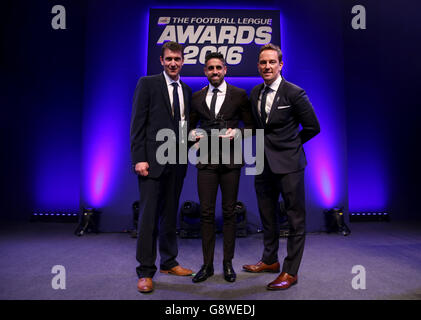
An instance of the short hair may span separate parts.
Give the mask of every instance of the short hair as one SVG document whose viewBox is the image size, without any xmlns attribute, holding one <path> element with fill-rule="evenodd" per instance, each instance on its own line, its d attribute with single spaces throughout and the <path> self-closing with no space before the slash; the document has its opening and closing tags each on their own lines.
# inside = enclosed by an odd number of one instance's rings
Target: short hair
<svg viewBox="0 0 421 320">
<path fill-rule="evenodd" d="M 182 45 L 178 43 L 173 41 L 169 41 L 164 43 L 161 49 L 161 56 L 163 59 L 164 55 L 165 49 L 168 49 L 175 52 L 181 52 L 182 57 L 184 60 L 184 49 Z"/>
<path fill-rule="evenodd" d="M 218 59 L 222 61 L 223 65 L 225 65 L 225 60 L 222 54 L 223 53 L 217 52 L 210 52 L 206 54 L 205 59 L 205 65 L 210 59 L 214 59 L 214 58 Z"/>
<path fill-rule="evenodd" d="M 280 62 L 282 62 L 282 52 L 279 46 L 275 45 L 271 43 L 269 43 L 261 47 L 259 53 L 259 57 L 262 52 L 266 50 L 273 50 L 277 52 L 278 56 L 279 63 Z"/>
</svg>

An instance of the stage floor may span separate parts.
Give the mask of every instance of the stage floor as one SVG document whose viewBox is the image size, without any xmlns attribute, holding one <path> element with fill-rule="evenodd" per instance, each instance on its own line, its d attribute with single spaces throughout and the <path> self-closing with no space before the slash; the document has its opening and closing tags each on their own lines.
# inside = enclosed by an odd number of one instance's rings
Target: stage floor
<svg viewBox="0 0 421 320">
<path fill-rule="evenodd" d="M 154 277 L 156 288 L 154 292 L 146 295 L 138 293 L 136 289 L 137 278 L 135 271 L 136 264 L 135 255 L 136 240 L 125 233 L 86 234 L 80 238 L 74 235 L 76 224 L 38 223 L 4 224 L 0 227 L 0 300 L 26 299 L 68 299 L 85 300 L 90 299 L 161 300 L 301 300 L 324 299 L 328 300 L 409 299 L 421 299 L 421 223 L 382 222 L 350 223 L 352 234 L 346 238 L 339 234 L 311 233 L 307 235 L 306 246 L 297 285 L 285 291 L 268 291 L 264 286 L 276 278 L 276 274 L 253 274 L 240 271 L 242 265 L 257 262 L 262 255 L 262 234 L 254 234 L 244 238 L 237 238 L 234 267 L 237 272 L 237 281 L 233 283 L 224 282 L 222 270 L 222 235 L 217 236 L 215 255 L 215 275 L 205 282 L 193 284 L 190 277 L 167 276 L 158 272 Z M 179 239 L 179 263 L 198 272 L 202 262 L 201 239 Z M 54 289 L 52 283 L 56 274 L 51 271 L 56 264 L 65 268 L 65 289 Z M 365 289 L 355 289 L 352 285 L 364 283 L 353 278 L 362 276 L 361 269 L 356 273 L 352 273 L 354 266 L 362 266 L 365 271 Z M 286 239 L 281 238 L 279 254 L 282 263 L 286 248 Z"/>
</svg>

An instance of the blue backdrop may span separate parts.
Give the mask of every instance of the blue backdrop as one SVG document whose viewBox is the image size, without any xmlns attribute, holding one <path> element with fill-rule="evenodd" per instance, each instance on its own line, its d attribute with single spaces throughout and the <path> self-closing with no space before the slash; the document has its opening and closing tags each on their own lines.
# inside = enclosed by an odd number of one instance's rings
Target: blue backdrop
<svg viewBox="0 0 421 320">
<path fill-rule="evenodd" d="M 62 1 L 67 14 L 67 30 L 51 29 L 51 1 L 19 1 L 2 4 L 1 71 L 2 107 L 1 111 L 2 187 L 5 201 L 1 203 L 1 218 L 27 220 L 33 211 L 77 211 L 83 206 L 98 207 L 103 213 L 102 230 L 119 231 L 131 226 L 131 204 L 138 196 L 136 179 L 131 170 L 129 152 L 129 127 L 132 98 L 137 79 L 146 74 L 148 15 L 149 8 L 169 7 L 207 9 L 187 2 L 178 3 L 128 0 L 124 4 L 113 1 Z M 257 3 L 248 0 L 232 2 L 228 7 L 224 1 L 213 2 L 212 8 L 280 10 L 281 16 L 281 46 L 284 53 L 284 77 L 306 89 L 320 119 L 322 132 L 305 146 L 309 164 L 306 171 L 307 187 L 308 231 L 319 230 L 323 223 L 323 209 L 339 205 L 354 211 L 389 211 L 395 219 L 419 218 L 416 199 L 419 170 L 417 121 L 420 117 L 416 85 L 421 69 L 417 55 L 421 33 L 416 14 L 419 9 L 416 1 L 392 1 L 384 7 L 372 1 L 312 1 L 308 0 L 262 1 Z M 253 178 L 242 175 L 239 198 L 248 206 L 250 223 L 260 226 L 253 186 Z M 360 3 L 367 8 L 367 30 L 351 29 L 351 7 Z M 195 168 L 190 166 L 181 200 L 197 200 Z M 226 78 L 229 83 L 249 90 L 261 81 L 253 64 L 257 76 L 246 78 Z M 206 85 L 206 78 L 183 78 L 195 91 Z"/>
<path fill-rule="evenodd" d="M 136 178 L 130 170 L 129 143 L 129 124 L 132 96 L 138 78 L 146 74 L 148 34 L 148 9 L 158 7 L 155 3 L 144 3 L 140 5 L 135 0 L 124 6 L 109 3 L 105 12 L 98 16 L 98 6 L 88 7 L 86 38 L 85 97 L 84 102 L 82 143 L 83 147 L 81 204 L 100 208 L 103 212 L 102 227 L 108 230 L 125 228 L 131 218 L 131 204 L 138 196 Z M 268 5 L 265 9 L 281 10 L 281 46 L 284 53 L 284 77 L 306 89 L 320 119 L 322 133 L 304 147 L 310 164 L 306 172 L 307 185 L 308 231 L 320 230 L 323 224 L 323 209 L 335 206 L 348 206 L 346 164 L 346 143 L 345 112 L 343 93 L 344 82 L 343 67 L 342 39 L 341 24 L 340 6 L 325 8 L 314 6 L 305 8 L 285 2 L 284 5 Z M 253 185 L 254 177 L 242 175 L 239 200 L 244 202 L 248 209 L 250 223 L 256 226 L 260 225 Z M 190 166 L 180 201 L 198 199 L 196 188 L 196 168 Z M 226 81 L 249 91 L 262 80 L 257 76 L 257 59 L 249 67 L 256 77 L 240 78 L 228 77 Z M 205 77 L 182 78 L 195 92 L 207 84 Z M 214 8 L 231 9 L 254 9 L 253 5 L 236 5 L 214 4 Z M 173 8 L 195 8 L 199 11 L 213 10 L 194 5 L 181 4 Z M 221 214 L 219 198 L 217 215 Z M 324 23 L 320 23 L 321 15 L 325 17 Z"/>
</svg>

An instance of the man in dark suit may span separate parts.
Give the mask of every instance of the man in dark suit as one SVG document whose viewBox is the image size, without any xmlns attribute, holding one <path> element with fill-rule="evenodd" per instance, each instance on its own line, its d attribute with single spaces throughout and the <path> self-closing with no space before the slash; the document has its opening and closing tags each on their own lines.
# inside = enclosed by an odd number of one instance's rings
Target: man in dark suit
<svg viewBox="0 0 421 320">
<path fill-rule="evenodd" d="M 304 250 L 305 234 L 305 203 L 304 170 L 307 163 L 302 145 L 320 132 L 319 122 L 312 106 L 304 90 L 282 78 L 280 72 L 283 66 L 281 49 L 273 44 L 267 44 L 262 47 L 259 54 L 258 71 L 265 82 L 253 88 L 250 95 L 252 110 L 257 129 L 264 129 L 264 152 L 265 164 L 263 172 L 255 177 L 255 186 L 259 210 L 263 226 L 264 240 L 264 249 L 261 261 L 253 265 L 244 265 L 243 270 L 251 272 L 279 272 L 278 251 L 280 230 L 278 221 L 279 205 L 279 195 L 281 194 L 284 201 L 290 230 L 287 242 L 287 255 L 284 261 L 280 275 L 272 282 L 267 285 L 268 290 L 279 290 L 286 289 L 297 283 L 297 274 Z"/>
<path fill-rule="evenodd" d="M 223 268 L 225 281 L 235 282 L 236 275 L 232 265 L 234 254 L 236 230 L 236 224 L 235 207 L 237 199 L 242 160 L 241 153 L 239 162 L 235 164 L 234 143 L 239 143 L 245 128 L 249 129 L 253 128 L 253 120 L 250 108 L 250 104 L 245 90 L 233 86 L 225 82 L 224 77 L 227 71 L 224 58 L 221 53 L 214 52 L 206 55 L 204 72 L 208 79 L 210 85 L 192 95 L 192 108 L 190 114 L 190 127 L 194 129 L 200 120 L 201 128 L 207 128 L 208 134 L 212 128 L 217 129 L 225 128 L 226 132 L 221 132 L 220 138 L 219 157 L 216 162 L 211 159 L 217 149 L 212 149 L 211 139 L 208 135 L 208 144 L 209 148 L 207 160 L 197 163 L 198 172 L 197 177 L 198 191 L 200 202 L 202 241 L 202 246 L 204 262 L 200 270 L 193 279 L 193 283 L 204 281 L 214 273 L 213 265 L 215 241 L 215 206 L 218 189 L 220 186 L 222 195 L 223 225 Z M 230 139 L 229 153 L 224 164 L 222 160 L 224 151 L 222 147 L 223 139 Z M 241 119 L 244 124 L 244 128 L 240 129 L 238 124 Z M 197 134 L 198 140 L 200 136 L 193 130 L 193 135 Z M 236 152 L 242 152 L 236 148 Z"/>
<path fill-rule="evenodd" d="M 160 272 L 170 274 L 184 276 L 192 274 L 192 270 L 186 269 L 180 266 L 176 259 L 178 252 L 176 233 L 176 225 L 179 200 L 188 164 L 172 163 L 162 164 L 157 161 L 157 150 L 163 142 L 157 141 L 156 136 L 161 129 L 172 129 L 175 133 L 176 143 L 180 141 L 179 123 L 184 124 L 188 121 L 191 97 L 191 89 L 179 79 L 179 74 L 184 62 L 182 45 L 174 42 L 166 42 L 162 47 L 162 51 L 160 59 L 164 72 L 158 75 L 142 77 L 138 82 L 134 95 L 131 125 L 131 156 L 135 171 L 138 175 L 138 180 L 140 192 L 140 214 L 138 228 L 137 253 L 136 257 L 139 264 L 136 270 L 139 278 L 137 286 L 140 292 L 145 293 L 153 291 L 154 287 L 152 279 L 157 269 L 155 263 L 157 252 L 157 240 L 159 236 Z"/>
</svg>

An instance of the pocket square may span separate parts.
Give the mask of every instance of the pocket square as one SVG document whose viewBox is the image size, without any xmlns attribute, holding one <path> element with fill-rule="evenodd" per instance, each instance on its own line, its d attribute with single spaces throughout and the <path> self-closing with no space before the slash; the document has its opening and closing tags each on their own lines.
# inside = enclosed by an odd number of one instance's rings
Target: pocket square
<svg viewBox="0 0 421 320">
<path fill-rule="evenodd" d="M 283 109 L 291 107 L 291 105 L 288 105 L 284 106 L 277 106 L 277 109 Z"/>
</svg>

